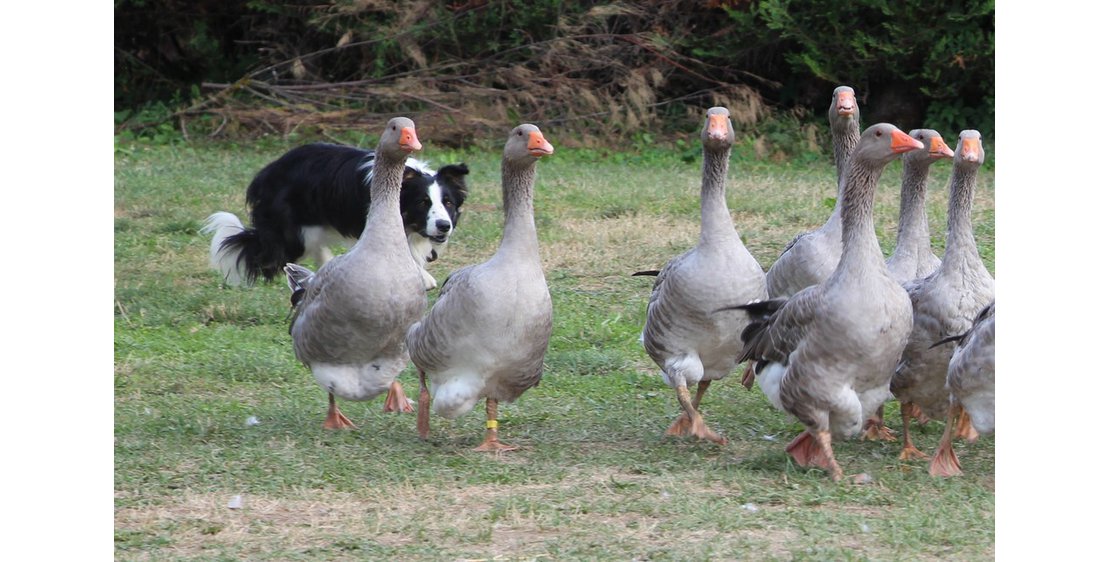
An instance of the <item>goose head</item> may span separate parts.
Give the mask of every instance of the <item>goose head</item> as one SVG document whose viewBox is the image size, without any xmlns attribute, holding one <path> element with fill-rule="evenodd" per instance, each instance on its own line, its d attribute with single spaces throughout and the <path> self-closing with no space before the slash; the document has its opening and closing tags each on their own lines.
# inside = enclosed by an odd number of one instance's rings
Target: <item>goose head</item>
<svg viewBox="0 0 1110 562">
<path fill-rule="evenodd" d="M 912 137 L 889 123 L 879 123 L 869 127 L 861 133 L 861 138 L 853 153 L 853 159 L 875 168 L 880 168 L 895 159 L 901 154 L 925 148 L 924 143 Z"/>
<path fill-rule="evenodd" d="M 395 117 L 388 122 L 379 143 L 379 153 L 405 158 L 413 152 L 421 150 L 422 146 L 417 136 L 414 122 L 409 117 Z"/>
<path fill-rule="evenodd" d="M 831 128 L 841 130 L 848 130 L 853 127 L 859 129 L 860 113 L 854 90 L 851 86 L 842 85 L 834 89 L 828 115 Z"/>
<path fill-rule="evenodd" d="M 727 147 L 732 145 L 735 139 L 735 133 L 730 118 L 728 109 L 721 107 L 714 107 L 707 110 L 705 123 L 701 135 L 702 143 L 707 146 Z"/>
<path fill-rule="evenodd" d="M 547 141 L 538 127 L 531 124 L 521 124 L 513 129 L 510 133 L 504 149 L 504 156 L 506 160 L 524 163 L 531 163 L 540 158 L 553 154 L 554 150 L 552 145 Z"/>
<path fill-rule="evenodd" d="M 968 129 L 961 132 L 958 140 L 954 158 L 954 165 L 961 166 L 978 166 L 982 164 L 985 159 L 985 150 L 982 144 L 979 131 Z"/>
<path fill-rule="evenodd" d="M 919 150 L 915 150 L 905 153 L 903 157 L 905 161 L 924 162 L 930 163 L 943 158 L 952 158 L 954 154 L 953 150 L 945 143 L 942 137 L 937 131 L 930 129 L 913 129 L 908 134 L 913 138 L 923 143 L 925 148 Z"/>
</svg>

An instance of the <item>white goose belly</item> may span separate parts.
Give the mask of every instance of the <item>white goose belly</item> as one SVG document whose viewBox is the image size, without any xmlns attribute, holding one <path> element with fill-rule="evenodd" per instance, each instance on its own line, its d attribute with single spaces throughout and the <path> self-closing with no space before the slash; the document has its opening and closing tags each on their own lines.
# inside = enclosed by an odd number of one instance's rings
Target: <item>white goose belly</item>
<svg viewBox="0 0 1110 562">
<path fill-rule="evenodd" d="M 356 401 L 370 400 L 385 392 L 407 363 L 407 358 L 391 358 L 357 365 L 349 364 L 315 363 L 311 364 L 311 371 L 318 384 L 329 392 L 345 400 Z"/>
</svg>

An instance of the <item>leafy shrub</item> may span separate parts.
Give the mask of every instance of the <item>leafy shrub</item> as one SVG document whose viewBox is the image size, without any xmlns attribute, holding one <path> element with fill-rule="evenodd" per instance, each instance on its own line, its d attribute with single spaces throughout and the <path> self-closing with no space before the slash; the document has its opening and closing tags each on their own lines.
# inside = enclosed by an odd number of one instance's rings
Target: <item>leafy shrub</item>
<svg viewBox="0 0 1110 562">
<path fill-rule="evenodd" d="M 286 136 L 319 127 L 337 132 L 373 130 L 386 114 L 414 114 L 439 144 L 462 147 L 501 132 L 507 122 L 534 121 L 547 128 L 566 128 L 581 136 L 687 133 L 691 119 L 713 104 L 730 107 L 739 132 L 755 137 L 757 152 L 789 158 L 824 146 L 825 113 L 831 89 L 842 83 L 856 87 L 866 122 L 891 121 L 907 129 L 926 125 L 950 136 L 965 128 L 977 128 L 989 138 L 993 131 L 993 2 L 935 3 L 877 0 L 831 4 L 814 0 L 653 0 L 645 2 L 562 2 L 555 0 L 471 0 L 464 2 L 337 0 L 322 2 L 259 0 L 183 2 L 179 0 L 121 0 L 116 3 L 116 111 L 162 100 L 177 108 L 170 116 L 208 127 L 209 134 L 232 135 L 274 133 Z M 120 129 L 151 126 L 142 120 L 128 120 Z"/>
</svg>

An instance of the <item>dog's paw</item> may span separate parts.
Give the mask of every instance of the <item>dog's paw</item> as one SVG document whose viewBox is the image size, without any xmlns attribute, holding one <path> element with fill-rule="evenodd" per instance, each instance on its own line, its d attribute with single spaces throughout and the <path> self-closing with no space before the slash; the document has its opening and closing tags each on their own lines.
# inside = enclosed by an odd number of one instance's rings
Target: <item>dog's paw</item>
<svg viewBox="0 0 1110 562">
<path fill-rule="evenodd" d="M 426 262 L 430 263 L 433 262 L 438 259 L 438 254 L 436 250 L 432 249 L 428 255 L 426 257 Z"/>
<path fill-rule="evenodd" d="M 425 290 L 429 291 L 436 288 L 438 286 L 437 282 L 434 277 L 430 275 L 427 271 L 422 270 L 423 281 Z"/>
</svg>

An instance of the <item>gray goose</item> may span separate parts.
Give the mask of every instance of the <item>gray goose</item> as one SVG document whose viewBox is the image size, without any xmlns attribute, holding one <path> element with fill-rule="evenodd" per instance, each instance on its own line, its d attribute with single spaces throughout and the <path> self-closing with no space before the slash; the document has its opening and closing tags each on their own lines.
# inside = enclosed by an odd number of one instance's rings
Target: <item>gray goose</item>
<svg viewBox="0 0 1110 562">
<path fill-rule="evenodd" d="M 409 362 L 404 346 L 405 330 L 420 318 L 427 302 L 420 268 L 411 258 L 399 209 L 400 190 L 407 155 L 421 148 L 412 119 L 397 117 L 389 121 L 379 141 L 374 173 L 369 187 L 372 195 L 365 228 L 357 241 L 347 253 L 330 260 L 315 273 L 297 264 L 288 264 L 285 269 L 294 307 L 290 328 L 295 356 L 310 368 L 317 382 L 329 393 L 329 409 L 323 426 L 329 429 L 354 428 L 354 424 L 339 411 L 334 397 L 357 401 L 369 400 L 388 390 L 385 411 L 413 411 L 396 377 Z"/>
<path fill-rule="evenodd" d="M 913 305 L 913 331 L 891 381 L 891 391 L 902 404 L 903 430 L 903 448 L 899 458 L 903 460 L 927 457 L 913 445 L 908 433 L 908 420 L 912 404 L 918 406 L 927 417 L 935 419 L 944 416 L 948 411 L 949 394 L 945 387 L 948 365 L 955 344 L 951 341 L 935 346 L 937 342 L 952 335 L 966 332 L 979 312 L 994 299 L 994 280 L 983 263 L 978 251 L 971 222 L 971 210 L 977 173 L 985 157 L 980 133 L 973 129 L 960 132 L 951 175 L 946 248 L 939 268 L 929 276 L 905 284 Z M 962 415 L 958 436 L 974 439 L 973 430 Z"/>
<path fill-rule="evenodd" d="M 932 252 L 926 207 L 927 180 L 931 164 L 943 159 L 951 159 L 955 154 L 937 131 L 930 129 L 916 129 L 909 132 L 910 136 L 922 142 L 925 148 L 908 152 L 902 156 L 903 166 L 898 230 L 894 249 L 886 264 L 893 278 L 901 284 L 930 275 L 939 268 L 941 260 Z"/>
<path fill-rule="evenodd" d="M 722 379 L 739 365 L 735 351 L 741 344 L 740 333 L 747 322 L 746 315 L 713 315 L 715 310 L 738 299 L 750 300 L 767 298 L 764 274 L 758 263 L 745 247 L 735 229 L 726 204 L 725 189 L 731 148 L 735 135 L 727 108 L 715 107 L 708 110 L 701 136 L 704 156 L 701 192 L 701 234 L 695 247 L 669 261 L 659 273 L 648 301 L 646 320 L 642 335 L 642 342 L 647 353 L 661 369 L 664 381 L 675 390 L 683 412 L 667 431 L 667 435 L 690 435 L 722 444 L 727 441 L 707 427 L 697 408 L 711 381 Z M 691 401 L 688 386 L 697 384 L 697 395 Z"/>
<path fill-rule="evenodd" d="M 903 168 L 900 201 L 899 222 L 895 247 L 886 264 L 894 280 L 901 284 L 927 276 L 939 268 L 941 261 L 932 251 L 925 205 L 928 175 L 931 165 L 941 159 L 951 158 L 954 154 L 937 131 L 930 129 L 914 129 L 907 134 L 925 144 L 925 148 L 908 152 L 902 156 Z M 884 425 L 883 405 L 865 424 L 864 438 L 871 440 L 879 439 L 893 441 L 897 439 L 894 433 Z"/>
<path fill-rule="evenodd" d="M 972 425 L 979 434 L 993 433 L 995 425 L 994 413 L 995 393 L 995 303 L 991 302 L 976 318 L 968 332 L 948 339 L 957 343 L 949 363 L 947 377 L 947 387 L 951 394 L 945 431 L 929 466 L 929 474 L 935 476 L 954 476 L 961 473 L 960 463 L 952 447 L 953 426 L 960 414 L 961 408 L 968 413 Z"/>
<path fill-rule="evenodd" d="M 785 448 L 800 465 L 826 468 L 836 481 L 844 475 L 833 454 L 831 441 L 859 434 L 866 416 L 887 399 L 891 374 L 912 328 L 912 308 L 906 291 L 890 277 L 874 230 L 873 209 L 874 195 L 882 169 L 900 154 L 924 145 L 890 124 L 880 123 L 866 129 L 852 154 L 843 181 L 842 248 L 837 267 L 829 278 L 786 299 L 781 298 L 730 307 L 745 310 L 755 317 L 743 332 L 744 345 L 739 360 L 752 360 L 759 385 L 773 405 L 797 417 L 807 428 Z"/>
<path fill-rule="evenodd" d="M 842 181 L 849 157 L 860 138 L 860 113 L 853 89 L 848 86 L 839 86 L 834 90 L 828 116 L 833 139 L 838 181 L 837 200 L 828 221 L 818 229 L 800 234 L 791 241 L 768 270 L 766 276 L 768 293 L 771 298 L 788 297 L 804 288 L 824 281 L 835 269 L 841 253 L 841 218 L 844 186 Z"/>
<path fill-rule="evenodd" d="M 502 240 L 495 254 L 486 262 L 465 267 L 451 274 L 443 286 L 437 301 L 425 317 L 408 330 L 406 342 L 420 379 L 418 430 L 421 439 L 427 439 L 430 428 L 430 405 L 439 416 L 453 419 L 471 410 L 480 398 L 486 397 L 486 439 L 474 450 L 495 452 L 516 449 L 498 440 L 497 411 L 499 402 L 512 402 L 541 380 L 544 357 L 552 330 L 552 305 L 539 254 L 539 244 L 533 214 L 533 197 L 537 160 L 553 153 L 553 148 L 535 125 L 523 124 L 511 130 L 504 148 L 502 163 L 502 190 L 505 218 Z"/>
</svg>

